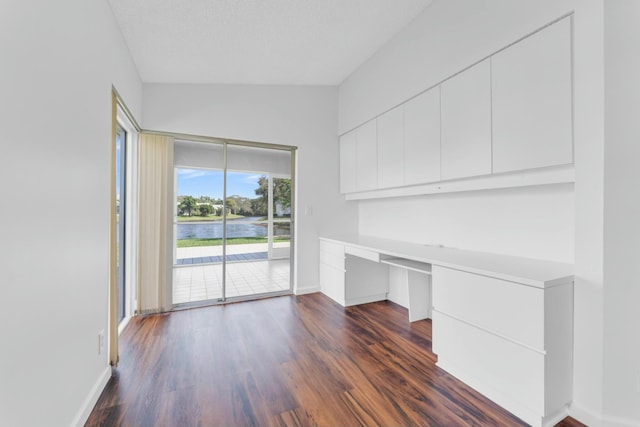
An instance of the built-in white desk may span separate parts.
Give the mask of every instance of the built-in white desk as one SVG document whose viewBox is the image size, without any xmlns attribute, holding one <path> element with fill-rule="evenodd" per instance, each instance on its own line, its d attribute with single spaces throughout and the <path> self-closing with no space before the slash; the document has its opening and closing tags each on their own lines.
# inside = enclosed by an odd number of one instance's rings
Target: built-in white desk
<svg viewBox="0 0 640 427">
<path fill-rule="evenodd" d="M 438 365 L 533 426 L 551 426 L 566 416 L 572 397 L 573 290 L 573 266 L 569 264 L 396 241 L 368 236 L 347 235 L 320 238 L 320 283 L 322 292 L 344 306 L 354 305 L 388 299 L 390 267 L 407 269 L 410 321 L 428 317 L 433 318 L 433 351 L 438 357 Z"/>
</svg>

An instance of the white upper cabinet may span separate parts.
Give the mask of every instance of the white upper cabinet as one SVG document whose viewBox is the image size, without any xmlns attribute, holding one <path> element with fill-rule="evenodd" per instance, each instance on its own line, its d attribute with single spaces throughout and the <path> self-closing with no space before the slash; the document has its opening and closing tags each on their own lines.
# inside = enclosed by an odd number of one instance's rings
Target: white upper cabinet
<svg viewBox="0 0 640 427">
<path fill-rule="evenodd" d="M 492 57 L 493 123 L 493 171 L 497 173 L 573 163 L 572 115 L 571 20 L 566 18 L 517 43 Z"/>
<path fill-rule="evenodd" d="M 377 120 L 378 164 L 378 188 L 385 188 L 401 186 L 405 184 L 404 143 L 404 106 L 401 105 L 380 116 Z"/>
<path fill-rule="evenodd" d="M 340 192 L 343 194 L 355 192 L 357 189 L 357 174 L 356 170 L 357 160 L 357 134 L 356 130 L 354 130 L 340 137 Z"/>
<path fill-rule="evenodd" d="M 424 93 L 409 101 L 404 105 L 405 121 L 405 143 L 404 147 L 405 165 L 405 181 L 407 185 L 435 182 L 440 180 L 440 87 L 438 86 Z"/>
<path fill-rule="evenodd" d="M 441 175 L 443 180 L 476 176 L 490 174 L 492 170 L 491 139 L 491 84 L 490 63 L 487 59 L 451 78 L 441 84 Z"/>
<path fill-rule="evenodd" d="M 378 170 L 377 157 L 377 122 L 373 120 L 359 127 L 356 131 L 357 135 L 357 154 L 356 159 L 357 191 L 365 191 L 377 189 Z"/>
<path fill-rule="evenodd" d="M 341 192 L 346 194 L 366 192 L 348 197 L 354 199 L 402 195 L 428 194 L 444 191 L 457 191 L 461 189 L 498 188 L 556 182 L 573 182 L 573 105 L 572 82 L 572 20 L 568 16 L 511 45 L 363 125 L 343 136 L 340 143 Z M 519 172 L 517 180 L 508 172 Z"/>
</svg>

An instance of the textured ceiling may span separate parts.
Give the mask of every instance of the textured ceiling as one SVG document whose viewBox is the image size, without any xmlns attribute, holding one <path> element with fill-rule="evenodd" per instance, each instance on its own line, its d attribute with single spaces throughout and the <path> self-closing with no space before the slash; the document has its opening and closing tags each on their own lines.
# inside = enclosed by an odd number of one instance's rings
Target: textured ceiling
<svg viewBox="0 0 640 427">
<path fill-rule="evenodd" d="M 337 85 L 430 4 L 432 0 L 109 0 L 143 82 L 163 83 L 277 84 L 298 85 Z"/>
</svg>

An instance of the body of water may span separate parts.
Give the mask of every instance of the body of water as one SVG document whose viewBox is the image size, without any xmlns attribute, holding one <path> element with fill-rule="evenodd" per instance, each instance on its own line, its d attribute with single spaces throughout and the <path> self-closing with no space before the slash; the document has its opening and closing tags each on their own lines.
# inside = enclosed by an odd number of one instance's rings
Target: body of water
<svg viewBox="0 0 640 427">
<path fill-rule="evenodd" d="M 244 237 L 267 237 L 268 228 L 266 222 L 258 222 L 261 217 L 247 217 L 242 219 L 230 220 L 227 221 L 227 238 Z M 216 222 L 200 223 L 195 224 L 186 222 L 177 224 L 177 239 L 214 238 L 223 238 L 223 226 L 222 221 L 214 221 Z M 286 236 L 290 234 L 289 226 L 285 227 L 275 225 L 274 234 L 277 236 Z"/>
</svg>

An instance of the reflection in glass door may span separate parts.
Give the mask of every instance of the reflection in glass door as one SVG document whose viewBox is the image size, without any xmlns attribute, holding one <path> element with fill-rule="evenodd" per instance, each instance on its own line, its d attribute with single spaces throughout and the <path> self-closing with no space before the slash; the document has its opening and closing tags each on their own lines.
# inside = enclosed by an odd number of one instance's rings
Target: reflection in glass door
<svg viewBox="0 0 640 427">
<path fill-rule="evenodd" d="M 174 222 L 175 242 L 173 296 L 174 305 L 244 299 L 291 292 L 291 219 L 292 215 L 291 178 L 291 151 L 176 140 L 174 158 L 175 163 L 176 195 Z"/>
</svg>

